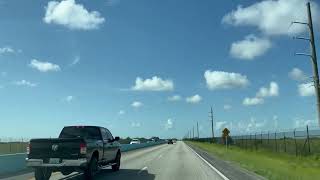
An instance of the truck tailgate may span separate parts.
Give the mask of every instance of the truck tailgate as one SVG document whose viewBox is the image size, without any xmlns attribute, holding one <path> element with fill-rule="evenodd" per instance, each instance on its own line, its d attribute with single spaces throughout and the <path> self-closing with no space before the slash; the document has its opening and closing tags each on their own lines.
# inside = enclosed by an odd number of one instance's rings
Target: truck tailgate
<svg viewBox="0 0 320 180">
<path fill-rule="evenodd" d="M 58 138 L 54 139 L 34 139 L 30 141 L 30 153 L 28 156 L 29 159 L 42 159 L 45 161 L 49 159 L 49 158 L 72 159 L 76 159 L 80 157 L 80 145 L 81 143 L 85 143 L 84 139 L 80 138 Z"/>
</svg>

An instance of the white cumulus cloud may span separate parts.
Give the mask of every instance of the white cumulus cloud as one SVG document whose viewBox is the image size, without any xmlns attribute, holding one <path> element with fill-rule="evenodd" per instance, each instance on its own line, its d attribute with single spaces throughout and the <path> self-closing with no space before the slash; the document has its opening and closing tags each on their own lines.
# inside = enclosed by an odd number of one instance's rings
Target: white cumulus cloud
<svg viewBox="0 0 320 180">
<path fill-rule="evenodd" d="M 168 97 L 168 101 L 180 101 L 182 99 L 180 95 L 175 95 Z"/>
<path fill-rule="evenodd" d="M 163 80 L 162 78 L 155 76 L 154 76 L 150 79 L 145 79 L 145 80 L 139 77 L 136 78 L 135 85 L 130 89 L 137 91 L 170 91 L 174 89 L 174 83 L 170 80 Z"/>
<path fill-rule="evenodd" d="M 239 6 L 238 5 L 237 9 L 225 15 L 222 20 L 223 23 L 230 24 L 236 26 L 253 26 L 258 28 L 259 30 L 268 35 L 277 35 L 296 34 L 304 32 L 307 27 L 299 25 L 294 25 L 289 28 L 291 22 L 296 21 L 307 22 L 306 4 L 309 0 L 265 0 L 253 4 L 247 7 Z M 319 19 L 319 10 L 318 6 L 314 0 L 312 3 L 312 11 L 314 19 Z"/>
<path fill-rule="evenodd" d="M 130 105 L 135 108 L 139 108 L 139 107 L 143 106 L 143 103 L 138 101 L 135 101 Z"/>
<path fill-rule="evenodd" d="M 32 59 L 29 65 L 31 67 L 40 71 L 41 72 L 58 71 L 60 71 L 61 70 L 59 65 L 48 62 L 39 61 L 35 59 Z"/>
<path fill-rule="evenodd" d="M 306 128 L 307 124 L 309 126 L 317 125 L 317 124 L 316 120 L 307 120 L 299 118 L 294 118 L 294 128 Z"/>
<path fill-rule="evenodd" d="M 166 122 L 165 125 L 165 129 L 168 130 L 172 129 L 174 126 L 173 120 L 169 118 Z"/>
<path fill-rule="evenodd" d="M 0 49 L 0 55 L 3 54 L 9 53 L 13 53 L 16 51 L 10 47 L 3 47 L 1 48 Z"/>
<path fill-rule="evenodd" d="M 278 96 L 279 94 L 279 87 L 277 83 L 275 82 L 270 82 L 270 86 L 268 87 L 261 87 L 256 95 L 256 97 L 269 97 Z"/>
<path fill-rule="evenodd" d="M 69 29 L 86 30 L 96 29 L 106 20 L 102 17 L 101 17 L 100 13 L 96 11 L 93 11 L 89 12 L 82 4 L 78 4 L 73 0 L 64 0 L 60 1 L 49 1 L 47 6 L 46 9 L 45 17 L 43 19 L 44 22 L 48 24 L 56 24 L 65 26 L 69 28 Z"/>
<path fill-rule="evenodd" d="M 250 98 L 246 97 L 243 101 L 243 105 L 248 106 L 250 106 L 262 104 L 264 103 L 264 99 L 255 97 L 254 98 Z"/>
<path fill-rule="evenodd" d="M 199 95 L 197 94 L 193 96 L 191 96 L 186 98 L 186 102 L 189 103 L 194 104 L 199 103 L 202 99 L 203 98 Z"/>
<path fill-rule="evenodd" d="M 253 116 L 252 118 L 251 116 L 250 121 L 247 126 L 246 131 L 249 132 L 254 132 L 261 131 L 262 128 L 266 125 L 266 121 L 261 122 L 257 122 L 255 118 Z"/>
<path fill-rule="evenodd" d="M 296 81 L 303 81 L 307 80 L 307 77 L 303 71 L 298 68 L 294 68 L 288 73 L 290 74 L 288 74 L 290 78 Z"/>
<path fill-rule="evenodd" d="M 268 39 L 264 38 L 259 38 L 254 35 L 247 35 L 244 40 L 238 41 L 235 42 L 231 44 L 230 53 L 231 56 L 235 58 L 246 60 L 252 60 L 255 58 L 264 54 L 270 49 L 272 45 L 270 41 Z"/>
<path fill-rule="evenodd" d="M 243 100 L 243 105 L 248 106 L 263 104 L 264 102 L 264 98 L 271 97 L 279 96 L 279 87 L 277 83 L 272 81 L 269 86 L 270 87 L 261 87 L 258 92 L 257 92 L 255 97 L 251 98 L 247 97 Z"/>
<path fill-rule="evenodd" d="M 215 123 L 215 131 L 219 131 L 227 127 L 226 126 L 228 123 L 225 121 L 219 121 Z"/>
<path fill-rule="evenodd" d="M 217 71 L 212 71 L 208 70 L 206 71 L 205 71 L 204 75 L 208 89 L 212 90 L 221 89 L 241 88 L 248 86 L 249 82 L 249 81 L 246 76 L 238 73 L 231 72 Z"/>
<path fill-rule="evenodd" d="M 15 85 L 20 86 L 25 86 L 34 87 L 38 85 L 35 83 L 30 82 L 26 80 L 20 80 L 22 81 L 18 81 L 14 82 Z"/>
<path fill-rule="evenodd" d="M 303 83 L 298 85 L 298 91 L 300 96 L 311 96 L 315 95 L 315 90 L 314 83 L 312 82 L 308 83 Z"/>
</svg>

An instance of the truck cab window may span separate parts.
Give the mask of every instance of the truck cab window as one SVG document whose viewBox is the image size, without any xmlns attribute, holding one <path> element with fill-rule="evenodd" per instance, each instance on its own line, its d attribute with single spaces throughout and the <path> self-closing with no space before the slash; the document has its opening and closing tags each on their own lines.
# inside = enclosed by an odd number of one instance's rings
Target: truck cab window
<svg viewBox="0 0 320 180">
<path fill-rule="evenodd" d="M 99 129 L 95 127 L 83 127 L 74 126 L 70 127 L 65 127 L 62 131 L 59 137 L 60 138 L 83 138 L 90 139 L 101 140 L 101 137 Z"/>
<path fill-rule="evenodd" d="M 108 135 L 107 134 L 106 129 L 102 128 L 101 127 L 101 132 L 103 140 L 108 140 Z"/>
<path fill-rule="evenodd" d="M 108 135 L 108 139 L 113 140 L 114 139 L 112 135 L 109 130 L 106 129 L 107 135 Z"/>
</svg>

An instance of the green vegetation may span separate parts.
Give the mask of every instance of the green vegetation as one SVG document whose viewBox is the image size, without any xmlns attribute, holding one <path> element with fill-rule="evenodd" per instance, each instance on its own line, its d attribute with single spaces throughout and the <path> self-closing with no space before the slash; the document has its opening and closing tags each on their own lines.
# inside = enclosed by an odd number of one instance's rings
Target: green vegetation
<svg viewBox="0 0 320 180">
<path fill-rule="evenodd" d="M 0 154 L 9 154 L 18 153 L 22 153 L 26 152 L 26 148 L 28 143 L 24 142 L 10 142 L 6 143 L 0 143 Z"/>
<path fill-rule="evenodd" d="M 217 144 L 212 144 L 204 142 L 192 142 L 188 141 L 187 143 L 194 145 L 219 158 L 233 162 L 248 170 L 272 180 L 309 180 L 320 179 L 320 155 L 304 156 L 298 156 L 290 155 L 283 153 L 277 153 L 264 150 L 248 150 L 242 149 L 238 147 L 232 146 L 226 150 L 225 146 Z"/>
</svg>

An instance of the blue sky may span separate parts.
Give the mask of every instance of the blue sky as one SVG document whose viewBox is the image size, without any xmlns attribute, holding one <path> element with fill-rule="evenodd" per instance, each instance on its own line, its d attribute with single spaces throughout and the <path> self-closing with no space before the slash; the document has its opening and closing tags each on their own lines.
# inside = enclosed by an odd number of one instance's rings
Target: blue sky
<svg viewBox="0 0 320 180">
<path fill-rule="evenodd" d="M 259 2 L 234 0 L 226 1 L 163 0 L 159 1 L 139 0 L 111 0 L 91 1 L 87 0 L 43 1 L 2 1 L 0 3 L 0 99 L 1 128 L 0 137 L 56 137 L 63 126 L 70 125 L 98 125 L 108 127 L 114 134 L 122 137 L 131 136 L 139 136 L 182 137 L 199 121 L 201 137 L 210 135 L 209 108 L 213 106 L 216 125 L 216 133 L 220 134 L 221 128 L 228 126 L 233 134 L 302 127 L 307 124 L 316 125 L 315 96 L 310 77 L 312 73 L 311 64 L 309 58 L 293 56 L 294 52 L 308 52 L 309 45 L 305 42 L 291 39 L 294 35 L 308 36 L 306 29 L 296 24 L 289 28 L 290 22 L 294 20 L 305 21 L 306 1 L 296 0 L 263 1 Z M 319 4 L 312 2 L 315 20 L 320 17 Z M 319 23 L 315 23 L 316 42 L 318 42 L 320 29 Z"/>
</svg>

